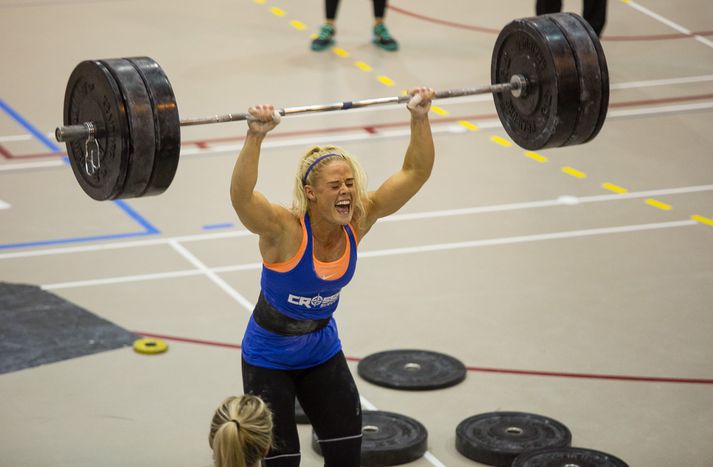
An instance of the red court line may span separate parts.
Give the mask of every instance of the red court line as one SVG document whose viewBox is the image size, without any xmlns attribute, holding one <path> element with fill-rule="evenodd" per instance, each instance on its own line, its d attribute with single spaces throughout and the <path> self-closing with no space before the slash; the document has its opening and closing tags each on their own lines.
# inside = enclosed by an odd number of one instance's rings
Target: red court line
<svg viewBox="0 0 713 467">
<path fill-rule="evenodd" d="M 410 123 L 405 121 L 397 122 L 374 124 L 366 126 L 357 126 L 335 127 L 271 133 L 270 138 L 298 137 L 314 134 L 325 134 L 364 131 L 371 134 L 377 134 L 379 129 L 408 127 Z M 633 101 L 613 102 L 609 104 L 609 108 L 642 106 L 710 99 L 713 99 L 713 94 L 700 94 L 654 99 L 639 100 Z M 193 146 L 204 149 L 209 148 L 211 144 L 243 141 L 245 136 L 234 136 L 188 141 L 183 141 L 181 146 Z M 463 120 L 483 121 L 498 118 L 497 113 L 450 117 L 435 117 L 432 123 L 445 123 Z M 7 159 L 23 159 L 40 158 L 63 157 L 67 154 L 63 152 L 42 153 L 23 155 L 14 155 L 0 145 L 0 156 Z"/>
<path fill-rule="evenodd" d="M 392 5 L 388 5 L 389 10 L 421 20 L 454 28 L 494 34 L 498 34 L 501 29 L 490 28 L 448 21 L 412 12 Z M 654 35 L 609 36 L 604 34 L 602 41 L 639 41 L 670 40 L 692 38 L 696 36 L 708 36 L 713 35 L 713 31 L 702 31 L 698 32 L 693 32 L 689 34 L 677 33 Z"/>
<path fill-rule="evenodd" d="M 538 376 L 587 379 L 610 380 L 636 382 L 665 383 L 694 384 L 713 384 L 713 379 L 687 378 L 659 377 L 596 374 L 582 373 L 560 372 L 491 368 L 485 367 L 467 366 L 466 369 L 471 372 L 481 372 L 505 374 L 531 376 Z M 224 343 L 220 342 L 150 333 L 138 331 L 132 331 L 136 334 L 145 337 L 150 337 L 179 342 L 211 346 L 226 348 L 237 349 L 241 348 L 240 344 Z M 363 358 L 353 357 L 346 357 L 347 361 L 358 362 Z"/>
</svg>

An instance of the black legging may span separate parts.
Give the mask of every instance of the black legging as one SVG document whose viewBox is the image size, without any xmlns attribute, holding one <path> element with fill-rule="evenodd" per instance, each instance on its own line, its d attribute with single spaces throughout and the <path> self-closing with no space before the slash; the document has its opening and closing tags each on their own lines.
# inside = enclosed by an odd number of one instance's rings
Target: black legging
<svg viewBox="0 0 713 467">
<path fill-rule="evenodd" d="M 325 0 L 326 18 L 329 20 L 335 20 L 339 3 L 339 0 Z M 374 18 L 382 18 L 384 17 L 387 0 L 373 0 Z"/>
<path fill-rule="evenodd" d="M 583 0 L 582 16 L 592 27 L 599 37 L 605 25 L 607 2 L 606 0 Z M 560 12 L 562 8 L 562 0 L 537 0 L 536 5 L 536 15 Z"/>
<path fill-rule="evenodd" d="M 343 353 L 341 351 L 324 364 L 304 370 L 275 370 L 254 366 L 242 361 L 243 392 L 259 396 L 268 403 L 273 412 L 273 425 L 274 446 L 266 457 L 264 466 L 269 467 L 297 467 L 300 463 L 300 446 L 295 419 L 295 396 L 297 396 L 319 439 L 326 467 L 359 467 L 361 444 L 361 408 L 359 394 Z"/>
</svg>

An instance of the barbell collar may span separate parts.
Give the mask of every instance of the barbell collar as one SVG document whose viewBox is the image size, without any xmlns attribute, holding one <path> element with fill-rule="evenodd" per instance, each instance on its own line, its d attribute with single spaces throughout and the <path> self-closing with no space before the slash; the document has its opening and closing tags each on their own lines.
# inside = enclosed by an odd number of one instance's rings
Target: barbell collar
<svg viewBox="0 0 713 467">
<path fill-rule="evenodd" d="M 278 112 L 282 117 L 301 113 L 309 113 L 339 111 L 379 105 L 408 103 L 412 96 L 404 95 L 399 96 L 339 102 L 330 104 L 302 106 L 279 109 Z M 527 88 L 527 79 L 521 75 L 514 75 L 508 83 L 502 83 L 479 87 L 454 89 L 436 92 L 433 100 L 468 96 L 481 94 L 500 93 L 510 91 L 516 98 Z M 251 116 L 247 113 L 233 113 L 228 114 L 182 119 L 179 126 L 189 126 L 249 120 Z M 90 135 L 90 126 L 86 124 L 78 124 L 59 127 L 55 129 L 55 136 L 58 142 L 68 142 L 87 139 Z"/>
</svg>

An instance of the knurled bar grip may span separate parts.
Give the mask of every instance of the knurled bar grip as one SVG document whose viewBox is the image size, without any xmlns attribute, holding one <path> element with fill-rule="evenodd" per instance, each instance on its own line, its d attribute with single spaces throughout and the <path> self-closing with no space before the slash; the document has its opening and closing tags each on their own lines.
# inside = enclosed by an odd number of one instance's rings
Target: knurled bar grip
<svg viewBox="0 0 713 467">
<path fill-rule="evenodd" d="M 282 116 L 300 113 L 321 112 L 346 110 L 378 105 L 404 103 L 410 100 L 411 96 L 400 96 L 340 102 L 331 104 L 304 106 L 279 109 L 278 113 Z M 497 93 L 512 91 L 517 98 L 525 89 L 528 83 L 522 75 L 514 75 L 509 82 L 473 88 L 465 88 L 440 91 L 435 93 L 434 99 L 441 99 L 459 97 L 482 94 Z M 87 139 L 90 135 L 90 128 L 86 123 L 59 127 L 55 131 L 55 136 L 58 142 L 67 142 Z M 184 119 L 180 120 L 180 126 L 188 126 L 248 120 L 249 113 L 238 113 Z M 98 128 L 97 133 L 102 130 Z"/>
</svg>

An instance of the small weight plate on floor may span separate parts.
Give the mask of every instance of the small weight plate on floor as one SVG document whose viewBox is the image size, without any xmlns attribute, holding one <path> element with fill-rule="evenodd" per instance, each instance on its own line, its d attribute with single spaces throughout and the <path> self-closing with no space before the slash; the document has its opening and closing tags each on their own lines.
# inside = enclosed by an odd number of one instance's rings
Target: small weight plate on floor
<svg viewBox="0 0 713 467">
<path fill-rule="evenodd" d="M 172 87 L 166 75 L 157 62 L 148 57 L 133 57 L 127 59 L 135 68 L 143 80 L 149 96 L 154 117 L 156 145 L 153 170 L 146 189 L 140 196 L 157 195 L 165 191 L 171 183 L 176 172 L 179 159 L 180 147 L 180 123 L 176 100 Z"/>
<path fill-rule="evenodd" d="M 535 414 L 519 412 L 492 412 L 475 415 L 464 420 L 456 427 L 456 449 L 467 458 L 485 464 L 497 466 L 510 466 L 515 458 L 524 452 L 544 448 L 558 448 L 571 446 L 571 432 L 565 425 L 553 419 Z"/>
<path fill-rule="evenodd" d="M 136 352 L 143 354 L 157 354 L 165 352 L 168 350 L 168 346 L 166 342 L 160 339 L 154 338 L 142 338 L 137 340 L 133 342 L 133 347 Z"/>
<path fill-rule="evenodd" d="M 414 461 L 422 457 L 427 450 L 428 438 L 427 430 L 421 423 L 414 419 L 400 414 L 382 411 L 363 411 L 362 416 L 362 429 L 361 466 L 370 467 L 400 465 Z M 313 430 L 312 437 L 312 447 L 318 454 L 322 455 L 319 442 Z"/>
<path fill-rule="evenodd" d="M 367 381 L 377 385 L 396 389 L 409 390 L 426 390 L 450 387 L 463 381 L 466 376 L 466 369 L 463 363 L 453 357 L 441 353 L 422 350 L 394 350 L 376 353 L 368 356 L 358 363 L 358 374 Z"/>
<path fill-rule="evenodd" d="M 131 139 L 126 108 L 119 86 L 107 68 L 100 61 L 87 61 L 80 62 L 73 70 L 68 81 L 64 97 L 63 120 L 65 126 L 93 122 L 96 128 L 95 142 L 98 146 L 99 155 L 91 160 L 85 157 L 87 146 L 86 139 L 66 143 L 67 152 L 73 172 L 82 189 L 92 198 L 98 201 L 116 199 L 123 189 L 127 174 Z"/>
<path fill-rule="evenodd" d="M 295 417 L 296 423 L 301 424 L 310 424 L 310 421 L 303 409 L 298 399 L 295 399 Z"/>
<path fill-rule="evenodd" d="M 516 97 L 510 92 L 494 93 L 493 97 L 498 115 L 508 135 L 521 147 L 532 150 L 565 145 L 573 131 L 579 107 L 579 78 L 571 47 L 561 30 L 545 16 L 513 20 L 499 32 L 494 48 L 491 63 L 491 80 L 493 84 L 510 82 L 512 75 L 523 75 L 528 83 L 522 95 Z"/>
<path fill-rule="evenodd" d="M 624 461 L 610 454 L 594 450 L 582 448 L 552 448 L 533 451 L 522 454 L 516 458 L 511 467 L 629 467 Z"/>
<path fill-rule="evenodd" d="M 118 198 L 131 198 L 138 197 L 146 190 L 153 171 L 156 147 L 154 117 L 151 101 L 144 81 L 131 63 L 124 59 L 105 59 L 101 61 L 109 70 L 119 86 L 126 106 L 132 143 L 129 155 L 129 162 L 126 180 L 123 188 Z"/>
</svg>

